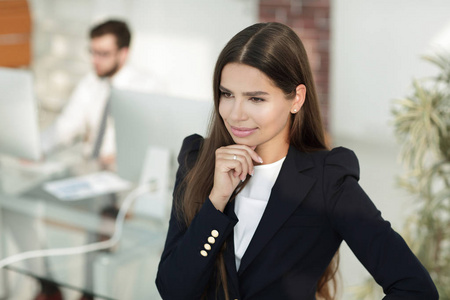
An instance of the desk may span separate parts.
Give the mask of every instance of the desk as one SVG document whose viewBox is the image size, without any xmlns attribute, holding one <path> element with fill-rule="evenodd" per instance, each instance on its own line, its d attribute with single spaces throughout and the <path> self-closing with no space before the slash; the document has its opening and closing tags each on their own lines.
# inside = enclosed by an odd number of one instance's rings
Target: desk
<svg viewBox="0 0 450 300">
<path fill-rule="evenodd" d="M 98 251 L 90 254 L 30 259 L 10 265 L 1 273 L 7 281 L 15 272 L 31 278 L 48 280 L 61 286 L 62 290 L 69 295 L 84 294 L 92 295 L 97 299 L 160 299 L 154 283 L 157 267 L 165 238 L 167 221 L 132 214 L 126 221 L 120 243 L 110 251 Z M 20 190 L 3 185 L 0 194 L 1 221 L 0 228 L 2 247 L 1 253 L 2 257 L 25 251 L 49 248 L 71 247 L 93 242 L 92 238 L 101 235 L 111 235 L 114 227 L 113 219 L 102 217 L 98 211 L 112 202 L 109 194 L 98 198 L 66 202 L 54 198 L 42 189 L 42 183 L 73 174 L 73 170 L 81 167 L 78 163 L 52 175 L 38 176 L 24 175 L 32 183 Z M 1 171 L 5 181 L 4 175 L 13 172 L 4 167 Z M 14 293 L 14 291 L 6 289 L 4 293 Z M 77 299 L 71 296 L 64 299 Z M 123 193 L 117 197 L 123 197 Z"/>
</svg>

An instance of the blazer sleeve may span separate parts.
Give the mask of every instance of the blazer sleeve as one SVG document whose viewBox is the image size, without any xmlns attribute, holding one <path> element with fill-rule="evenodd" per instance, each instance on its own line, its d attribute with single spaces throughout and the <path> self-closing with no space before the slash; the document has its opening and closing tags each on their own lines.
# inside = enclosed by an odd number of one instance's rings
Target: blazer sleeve
<svg viewBox="0 0 450 300">
<path fill-rule="evenodd" d="M 427 271 L 411 251 L 401 236 L 392 229 L 390 223 L 383 219 L 380 212 L 358 184 L 359 176 L 359 167 L 357 158 L 353 152 L 342 147 L 334 149 L 328 153 L 325 161 L 324 180 L 324 192 L 329 205 L 331 221 L 336 231 L 346 242 L 357 257 L 373 277 L 378 284 L 382 286 L 385 295 L 384 299 L 439 299 L 438 293 Z"/>
<path fill-rule="evenodd" d="M 172 209 L 166 241 L 157 272 L 156 285 L 160 294 L 163 299 L 200 299 L 212 277 L 216 258 L 224 242 L 230 234 L 237 220 L 227 216 L 215 208 L 209 199 L 206 200 L 188 228 L 176 212 L 176 203 L 179 199 L 174 191 Z M 195 163 L 200 145 L 203 140 L 198 134 L 186 138 L 183 142 L 182 148 L 178 157 L 179 167 L 176 178 L 175 192 L 189 170 Z"/>
</svg>

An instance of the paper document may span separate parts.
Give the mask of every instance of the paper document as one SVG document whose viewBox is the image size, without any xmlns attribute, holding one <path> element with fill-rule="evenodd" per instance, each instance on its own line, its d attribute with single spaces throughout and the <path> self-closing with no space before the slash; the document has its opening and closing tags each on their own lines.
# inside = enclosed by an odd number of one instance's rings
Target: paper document
<svg viewBox="0 0 450 300">
<path fill-rule="evenodd" d="M 105 171 L 82 176 L 45 183 L 43 188 L 49 193 L 62 200 L 70 201 L 91 198 L 95 196 L 127 190 L 131 187 L 131 183 L 122 179 L 115 174 L 110 172 Z"/>
</svg>

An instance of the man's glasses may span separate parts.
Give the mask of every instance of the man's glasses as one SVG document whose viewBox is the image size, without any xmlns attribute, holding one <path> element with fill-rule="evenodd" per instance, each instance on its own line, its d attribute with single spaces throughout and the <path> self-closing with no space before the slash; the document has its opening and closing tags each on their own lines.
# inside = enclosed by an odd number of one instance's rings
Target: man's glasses
<svg viewBox="0 0 450 300">
<path fill-rule="evenodd" d="M 89 52 L 91 56 L 101 58 L 107 58 L 117 53 L 117 51 L 99 51 L 91 49 L 89 49 Z"/>
</svg>

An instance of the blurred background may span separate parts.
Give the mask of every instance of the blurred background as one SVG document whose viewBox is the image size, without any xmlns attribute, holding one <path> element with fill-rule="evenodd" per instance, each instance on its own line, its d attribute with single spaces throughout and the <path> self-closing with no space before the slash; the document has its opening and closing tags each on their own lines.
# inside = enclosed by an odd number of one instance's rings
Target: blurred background
<svg viewBox="0 0 450 300">
<path fill-rule="evenodd" d="M 0 66 L 31 69 L 34 76 L 36 98 L 39 104 L 40 127 L 46 128 L 61 111 L 79 80 L 90 70 L 88 31 L 92 25 L 110 18 L 123 19 L 129 24 L 133 34 L 129 64 L 157 78 L 160 84 L 158 92 L 167 96 L 208 102 L 212 99 L 212 73 L 218 54 L 228 40 L 239 31 L 252 23 L 274 21 L 289 25 L 298 33 L 307 50 L 315 78 L 327 130 L 333 146 L 345 146 L 355 151 L 360 161 L 361 171 L 361 184 L 384 216 L 398 232 L 402 232 L 405 220 L 411 212 L 413 200 L 411 194 L 398 187 L 395 179 L 405 171 L 399 161 L 400 146 L 395 137 L 392 112 L 394 99 L 400 99 L 412 93 L 412 79 L 428 78 L 437 75 L 438 68 L 424 61 L 421 56 L 448 52 L 450 47 L 450 2 L 446 0 L 387 0 L 369 1 L 347 0 L 225 0 L 221 1 L 193 0 L 0 0 L 0 2 L 22 2 L 27 8 L 15 29 L 11 26 L 5 31 L 5 24 L 12 24 L 11 16 L 0 11 Z M 344 243 L 341 251 L 342 299 L 351 299 L 354 286 L 361 285 L 369 275 Z M 12 275 L 11 299 L 26 299 L 36 287 L 30 278 Z M 148 284 L 153 285 L 151 277 Z"/>
</svg>

